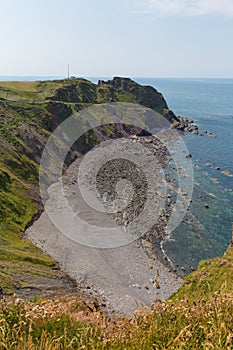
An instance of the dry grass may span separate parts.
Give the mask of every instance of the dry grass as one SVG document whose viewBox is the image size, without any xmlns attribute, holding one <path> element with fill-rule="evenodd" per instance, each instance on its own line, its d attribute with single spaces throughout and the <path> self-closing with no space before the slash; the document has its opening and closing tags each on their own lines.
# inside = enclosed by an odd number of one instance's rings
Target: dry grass
<svg viewBox="0 0 233 350">
<path fill-rule="evenodd" d="M 3 88 L 16 89 L 14 90 L 24 91 L 28 91 L 32 92 L 36 91 L 36 87 L 38 83 L 36 82 L 32 82 L 26 81 L 28 82 L 20 81 L 8 81 L 4 82 L 0 82 L 0 90 L 3 86 Z"/>
<path fill-rule="evenodd" d="M 7 302 L 2 299 L 0 315 L 0 349 L 15 349 L 19 350 L 34 349 L 131 349 L 222 349 L 232 349 L 233 335 L 233 293 L 225 294 L 217 291 L 207 300 L 197 300 L 196 305 L 190 306 L 188 300 L 170 300 L 163 302 L 157 302 L 149 313 L 142 310 L 135 313 L 135 320 L 128 318 L 109 319 L 103 316 L 96 306 L 95 301 L 87 301 L 80 297 L 72 296 L 26 303 L 22 300 L 16 299 Z"/>
</svg>

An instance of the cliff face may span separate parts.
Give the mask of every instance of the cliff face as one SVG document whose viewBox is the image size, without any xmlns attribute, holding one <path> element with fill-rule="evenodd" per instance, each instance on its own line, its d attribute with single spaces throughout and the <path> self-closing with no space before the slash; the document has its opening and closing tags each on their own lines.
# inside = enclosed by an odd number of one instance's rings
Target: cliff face
<svg viewBox="0 0 233 350">
<path fill-rule="evenodd" d="M 38 82 L 4 82 L 0 83 L 0 144 L 1 148 L 0 159 L 0 165 L 4 172 L 14 175 L 15 179 L 27 184 L 27 186 L 36 185 L 38 180 L 38 165 L 46 142 L 51 132 L 63 121 L 74 113 L 91 105 L 113 101 L 138 103 L 164 114 L 167 119 L 172 123 L 179 124 L 179 120 L 168 108 L 167 104 L 162 95 L 153 88 L 148 86 L 142 86 L 128 78 L 121 78 L 117 77 L 106 82 L 100 81 L 97 85 L 84 79 L 76 79 Z M 123 136 L 136 131 L 131 127 L 117 125 L 106 128 L 102 128 L 101 133 L 108 137 Z M 76 151 L 84 152 L 96 142 L 96 135 L 91 134 L 85 136 L 76 147 Z M 72 161 L 74 155 L 71 154 L 68 162 Z"/>
<path fill-rule="evenodd" d="M 64 288 L 61 281 L 62 273 L 53 271 L 56 264 L 50 257 L 44 254 L 22 235 L 27 224 L 38 211 L 42 209 L 38 192 L 38 175 L 40 158 L 49 135 L 62 121 L 74 113 L 93 104 L 115 101 L 138 103 L 151 108 L 160 113 L 167 112 L 167 105 L 162 95 L 152 87 L 142 86 L 127 78 L 116 78 L 106 82 L 100 81 L 97 85 L 84 79 L 77 79 L 37 82 L 0 82 L 0 185 L 0 215 L 1 219 L 0 226 L 0 259 L 1 263 L 0 278 L 0 290 L 12 291 L 29 284 L 29 280 L 34 281 L 33 288 L 39 284 L 35 276 L 40 276 L 45 282 L 44 289 L 52 284 Z M 98 134 L 110 137 L 127 135 L 135 130 L 129 127 L 116 125 L 109 127 L 101 127 L 101 133 L 92 132 L 86 135 L 74 147 L 67 160 L 68 165 L 80 153 L 85 152 L 98 141 Z M 177 122 L 176 115 L 169 115 L 168 120 Z"/>
<path fill-rule="evenodd" d="M 98 83 L 98 87 L 97 89 L 100 94 L 101 89 L 107 89 L 111 90 L 111 87 L 113 87 L 112 92 L 112 101 L 116 101 L 125 102 L 126 95 L 129 99 L 129 94 L 132 102 L 138 103 L 144 106 L 152 109 L 162 114 L 164 110 L 168 108 L 167 104 L 161 93 L 160 93 L 154 88 L 150 86 L 144 86 L 140 85 L 128 78 L 115 77 L 111 80 L 106 81 L 108 82 L 100 81 Z"/>
</svg>

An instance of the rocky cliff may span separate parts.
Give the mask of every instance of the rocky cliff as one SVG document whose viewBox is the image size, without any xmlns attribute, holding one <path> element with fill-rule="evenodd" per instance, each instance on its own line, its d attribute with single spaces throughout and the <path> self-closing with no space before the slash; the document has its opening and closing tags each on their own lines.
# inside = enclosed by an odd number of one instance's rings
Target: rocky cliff
<svg viewBox="0 0 233 350">
<path fill-rule="evenodd" d="M 37 248 L 23 235 L 25 228 L 32 219 L 42 208 L 38 193 L 38 174 L 40 158 L 49 135 L 61 122 L 74 113 L 91 105 L 107 102 L 125 102 L 138 103 L 165 115 L 169 121 L 178 127 L 182 125 L 179 119 L 170 111 L 161 93 L 149 86 L 142 86 L 128 78 L 117 77 L 106 82 L 100 81 L 96 84 L 84 79 L 72 79 L 37 82 L 0 82 L 0 186 L 0 215 L 1 219 L 0 228 L 0 259 L 1 263 L 0 276 L 0 290 L 10 292 L 14 290 L 29 287 L 42 289 L 64 287 L 63 279 L 67 277 L 57 270 L 57 265 L 52 259 Z M 71 163 L 79 154 L 85 152 L 98 141 L 98 134 L 94 131 L 86 135 L 74 146 L 67 159 L 67 164 Z M 110 137 L 127 135 L 136 130 L 127 126 L 117 125 L 101 129 L 101 134 Z"/>
</svg>

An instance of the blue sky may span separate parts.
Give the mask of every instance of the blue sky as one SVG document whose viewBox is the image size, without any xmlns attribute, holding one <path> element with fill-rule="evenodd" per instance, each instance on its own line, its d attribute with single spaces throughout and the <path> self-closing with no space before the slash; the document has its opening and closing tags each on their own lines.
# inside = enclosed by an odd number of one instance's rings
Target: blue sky
<svg viewBox="0 0 233 350">
<path fill-rule="evenodd" d="M 43 75 L 62 76 L 66 74 L 68 62 L 72 76 L 101 76 L 164 77 L 233 77 L 233 0 L 39 0 L 0 0 L 0 20 L 1 38 L 0 75 Z"/>
</svg>

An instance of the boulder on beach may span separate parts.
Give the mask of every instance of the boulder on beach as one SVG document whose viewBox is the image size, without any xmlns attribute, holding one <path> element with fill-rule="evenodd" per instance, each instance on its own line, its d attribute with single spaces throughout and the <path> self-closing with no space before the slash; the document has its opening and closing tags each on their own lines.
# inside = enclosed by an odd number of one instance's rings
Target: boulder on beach
<svg viewBox="0 0 233 350">
<path fill-rule="evenodd" d="M 189 152 L 185 157 L 186 158 L 192 158 L 192 156 Z"/>
</svg>

